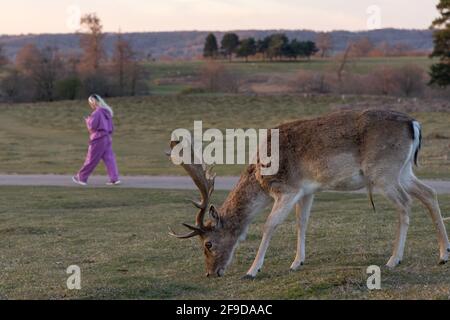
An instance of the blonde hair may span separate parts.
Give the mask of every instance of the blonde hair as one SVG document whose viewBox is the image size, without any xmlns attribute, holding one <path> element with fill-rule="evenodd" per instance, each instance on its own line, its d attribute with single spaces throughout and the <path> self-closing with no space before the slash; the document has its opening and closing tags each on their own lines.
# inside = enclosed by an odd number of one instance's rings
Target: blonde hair
<svg viewBox="0 0 450 320">
<path fill-rule="evenodd" d="M 105 101 L 102 97 L 97 94 L 93 94 L 88 98 L 89 102 L 94 103 L 96 103 L 99 108 L 105 109 L 109 111 L 112 117 L 114 116 L 114 113 L 112 109 Z"/>
</svg>

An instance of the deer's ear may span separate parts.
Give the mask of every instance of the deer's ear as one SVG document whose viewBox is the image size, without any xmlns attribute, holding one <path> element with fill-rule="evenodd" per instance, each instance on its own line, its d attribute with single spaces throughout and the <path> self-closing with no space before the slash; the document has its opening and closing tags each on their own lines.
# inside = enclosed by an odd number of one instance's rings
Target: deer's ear
<svg viewBox="0 0 450 320">
<path fill-rule="evenodd" d="M 214 221 L 216 226 L 220 226 L 221 224 L 221 223 L 218 211 L 217 210 L 213 205 L 211 205 L 209 210 L 209 214 L 210 218 Z"/>
</svg>

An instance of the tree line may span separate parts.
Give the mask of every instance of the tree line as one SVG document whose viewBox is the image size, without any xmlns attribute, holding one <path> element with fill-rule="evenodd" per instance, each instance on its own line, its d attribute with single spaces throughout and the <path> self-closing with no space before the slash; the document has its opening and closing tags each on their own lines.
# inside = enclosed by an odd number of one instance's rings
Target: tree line
<svg viewBox="0 0 450 320">
<path fill-rule="evenodd" d="M 80 42 L 81 54 L 61 54 L 57 47 L 49 47 L 40 48 L 34 44 L 26 44 L 18 53 L 14 61 L 9 61 L 0 45 L 0 67 L 3 73 L 0 83 L 0 98 L 5 101 L 38 101 L 71 100 L 86 97 L 92 93 L 96 93 L 106 96 L 118 96 L 133 95 L 146 92 L 147 88 L 143 80 L 144 76 L 137 53 L 133 49 L 131 43 L 123 38 L 121 34 L 117 36 L 112 57 L 107 57 L 104 45 L 104 35 L 101 22 L 95 13 L 82 16 L 80 23 L 82 28 L 80 35 Z"/>
<path fill-rule="evenodd" d="M 96 14 L 87 14 L 81 18 L 80 53 L 63 54 L 55 47 L 47 47 L 41 48 L 33 44 L 24 45 L 14 60 L 10 62 L 0 43 L 0 101 L 49 101 L 61 99 L 76 99 L 85 97 L 94 92 L 107 96 L 121 96 L 147 93 L 145 69 L 131 43 L 118 34 L 112 55 L 108 57 L 104 45 L 104 35 L 101 22 Z M 211 59 L 240 57 L 248 61 L 249 57 L 256 56 L 264 60 L 275 60 L 309 58 L 316 54 L 321 57 L 327 57 L 333 53 L 333 40 L 329 33 L 322 33 L 313 41 L 301 41 L 290 39 L 283 33 L 272 34 L 260 39 L 249 37 L 241 39 L 234 33 L 228 33 L 223 36 L 219 45 L 216 37 L 211 32 L 205 40 L 203 55 Z M 431 84 L 443 87 L 450 85 L 450 4 L 449 0 L 441 0 L 437 6 L 440 16 L 433 22 L 434 36 L 434 50 L 431 56 L 439 60 L 432 65 L 430 72 Z M 345 67 L 351 57 L 404 55 L 410 48 L 401 45 L 393 46 L 383 45 L 376 47 L 366 38 L 350 43 L 340 59 L 339 66 L 336 76 L 338 83 L 342 83 L 342 79 L 345 75 Z M 236 91 L 236 82 L 228 74 L 225 80 L 216 81 L 216 74 L 225 73 L 218 68 L 204 73 L 215 75 L 207 86 L 216 88 L 216 83 L 227 83 L 227 90 Z M 387 92 L 385 83 L 399 82 L 398 71 L 383 69 L 373 79 L 383 78 L 382 92 Z M 411 78 L 421 78 L 418 72 L 404 69 L 402 74 L 414 74 Z M 322 89 L 325 77 L 318 77 Z M 302 76 L 309 79 L 305 83 L 311 83 L 311 76 Z"/>
<path fill-rule="evenodd" d="M 430 84 L 445 87 L 450 85 L 450 0 L 441 0 L 437 6 L 440 16 L 434 20 L 431 27 L 434 29 L 434 49 L 430 57 L 438 58 L 439 61 L 431 66 L 430 74 L 431 78 Z"/>
<path fill-rule="evenodd" d="M 242 39 L 235 33 L 226 33 L 221 40 L 220 48 L 216 37 L 212 32 L 206 36 L 203 52 L 203 57 L 212 59 L 221 58 L 225 58 L 232 60 L 233 56 L 243 58 L 247 61 L 249 57 L 257 55 L 261 56 L 263 60 L 276 60 L 305 58 L 309 59 L 320 50 L 313 41 L 300 41 L 296 39 L 289 39 L 285 34 L 281 33 L 273 34 L 257 40 L 252 37 Z"/>
</svg>

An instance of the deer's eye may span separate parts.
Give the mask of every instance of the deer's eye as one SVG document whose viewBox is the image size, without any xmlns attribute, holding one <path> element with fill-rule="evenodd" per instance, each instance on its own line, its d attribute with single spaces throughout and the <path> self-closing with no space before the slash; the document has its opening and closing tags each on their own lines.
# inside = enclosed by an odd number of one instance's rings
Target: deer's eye
<svg viewBox="0 0 450 320">
<path fill-rule="evenodd" d="M 210 250 L 212 247 L 212 243 L 210 241 L 206 241 L 208 242 L 204 242 L 206 243 L 204 244 L 206 249 Z"/>
</svg>

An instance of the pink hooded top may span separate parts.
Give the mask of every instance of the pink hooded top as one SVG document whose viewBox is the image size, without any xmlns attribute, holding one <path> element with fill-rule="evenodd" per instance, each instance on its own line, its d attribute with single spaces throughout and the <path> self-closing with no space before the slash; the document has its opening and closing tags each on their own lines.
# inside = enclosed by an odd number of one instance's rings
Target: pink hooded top
<svg viewBox="0 0 450 320">
<path fill-rule="evenodd" d="M 102 108 L 98 108 L 92 112 L 90 116 L 86 120 L 86 124 L 90 134 L 90 141 L 96 140 L 108 135 L 112 135 L 114 131 L 114 127 L 111 113 L 107 110 Z"/>
</svg>

